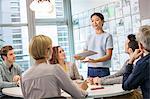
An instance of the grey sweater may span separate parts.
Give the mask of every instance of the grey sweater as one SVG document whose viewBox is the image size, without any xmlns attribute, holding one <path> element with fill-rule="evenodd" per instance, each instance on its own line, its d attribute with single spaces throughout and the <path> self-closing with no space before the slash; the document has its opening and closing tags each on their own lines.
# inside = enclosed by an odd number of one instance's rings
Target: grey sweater
<svg viewBox="0 0 150 99">
<path fill-rule="evenodd" d="M 128 59 L 123 65 L 121 69 L 119 71 L 112 75 L 106 76 L 101 78 L 101 84 L 103 85 L 116 84 L 121 84 L 122 83 L 123 75 L 125 71 Z"/>
<path fill-rule="evenodd" d="M 67 66 L 68 66 L 68 70 L 67 74 L 69 75 L 72 80 L 81 79 L 82 79 L 82 76 L 79 74 L 76 64 L 71 62 L 66 62 Z"/>
<path fill-rule="evenodd" d="M 13 77 L 16 75 L 20 75 L 21 76 L 22 71 L 19 65 L 18 65 L 14 63 L 12 69 L 11 67 L 11 71 L 9 71 L 9 69 L 7 65 L 2 61 L 0 64 L 0 92 L 2 88 L 11 87 L 17 86 L 15 81 L 14 83 L 13 81 Z"/>
<path fill-rule="evenodd" d="M 24 95 L 24 99 L 37 99 L 49 97 L 61 96 L 61 89 L 65 91 L 71 95 L 73 97 L 78 99 L 83 98 L 88 94 L 84 91 L 81 91 L 72 81 L 69 77 L 58 64 L 53 65 L 51 64 L 42 63 L 38 65 L 36 64 L 32 66 L 24 73 L 22 77 L 22 81 L 21 85 L 23 94 Z"/>
</svg>

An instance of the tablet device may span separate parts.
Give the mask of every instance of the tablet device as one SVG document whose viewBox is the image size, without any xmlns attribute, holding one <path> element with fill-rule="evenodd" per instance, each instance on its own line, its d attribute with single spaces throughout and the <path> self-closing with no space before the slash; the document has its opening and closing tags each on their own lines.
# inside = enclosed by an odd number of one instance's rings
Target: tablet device
<svg viewBox="0 0 150 99">
<path fill-rule="evenodd" d="M 97 54 L 97 52 L 89 50 L 87 51 L 85 51 L 81 53 L 77 54 L 78 56 L 85 57 L 90 56 L 96 54 Z"/>
</svg>

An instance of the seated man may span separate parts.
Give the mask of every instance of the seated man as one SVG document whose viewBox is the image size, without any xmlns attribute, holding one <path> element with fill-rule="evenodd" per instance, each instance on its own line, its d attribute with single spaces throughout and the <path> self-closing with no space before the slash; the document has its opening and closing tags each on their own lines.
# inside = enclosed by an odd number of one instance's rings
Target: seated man
<svg viewBox="0 0 150 99">
<path fill-rule="evenodd" d="M 146 99 L 150 99 L 150 26 L 148 25 L 144 25 L 146 26 L 141 26 L 139 30 L 139 31 L 136 36 L 137 36 L 137 39 L 139 43 L 139 49 L 135 50 L 135 52 L 131 55 L 127 65 L 126 68 L 126 70 L 123 76 L 123 81 L 122 88 L 125 90 L 130 90 L 138 88 L 140 85 L 142 92 L 143 98 Z M 141 57 L 136 63 L 134 67 L 133 69 L 133 64 L 136 59 L 138 58 Z"/>
<path fill-rule="evenodd" d="M 94 84 L 97 83 L 104 85 L 113 84 L 121 84 L 122 83 L 123 73 L 125 72 L 125 68 L 127 63 L 129 59 L 127 59 L 127 60 L 119 71 L 112 75 L 107 76 L 99 78 L 100 77 L 93 78 L 93 82 Z M 137 42 L 134 34 L 129 34 L 127 37 L 127 39 L 125 45 L 125 51 L 128 55 L 129 53 L 129 56 L 133 54 L 132 53 L 136 50 L 134 49 L 139 49 L 138 42 Z"/>
<path fill-rule="evenodd" d="M 14 52 L 13 47 L 9 45 L 2 47 L 0 51 L 0 56 L 1 54 L 2 61 L 0 65 L 0 94 L 2 89 L 3 88 L 10 87 L 14 87 L 19 85 L 20 77 L 22 72 L 20 67 L 16 64 L 14 63 L 16 58 Z M 4 98 L 5 96 L 1 94 L 0 98 L 1 97 L 3 96 Z"/>
</svg>

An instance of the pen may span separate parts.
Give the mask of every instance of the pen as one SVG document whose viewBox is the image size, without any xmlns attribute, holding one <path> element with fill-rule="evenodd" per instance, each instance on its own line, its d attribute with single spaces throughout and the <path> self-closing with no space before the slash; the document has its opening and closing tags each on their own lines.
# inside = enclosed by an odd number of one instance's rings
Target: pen
<svg viewBox="0 0 150 99">
<path fill-rule="evenodd" d="M 95 88 L 91 88 L 91 90 L 93 90 L 104 89 L 104 87 L 99 87 Z"/>
</svg>

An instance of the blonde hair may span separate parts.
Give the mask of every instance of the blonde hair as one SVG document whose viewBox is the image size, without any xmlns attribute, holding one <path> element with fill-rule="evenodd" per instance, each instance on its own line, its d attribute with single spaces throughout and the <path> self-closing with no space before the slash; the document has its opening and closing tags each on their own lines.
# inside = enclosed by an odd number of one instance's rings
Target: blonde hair
<svg viewBox="0 0 150 99">
<path fill-rule="evenodd" d="M 136 36 L 136 37 L 139 43 L 140 42 L 142 44 L 145 49 L 145 50 L 150 51 L 150 25 L 143 25 L 145 26 L 141 26 L 139 29 L 139 31 Z"/>
<path fill-rule="evenodd" d="M 42 59 L 46 59 L 47 58 L 51 56 L 49 55 L 53 52 L 51 52 L 52 46 L 52 42 L 51 38 L 47 37 L 49 36 L 41 35 L 36 35 L 38 36 L 34 36 L 30 42 L 29 47 L 29 54 L 36 60 Z"/>
</svg>

